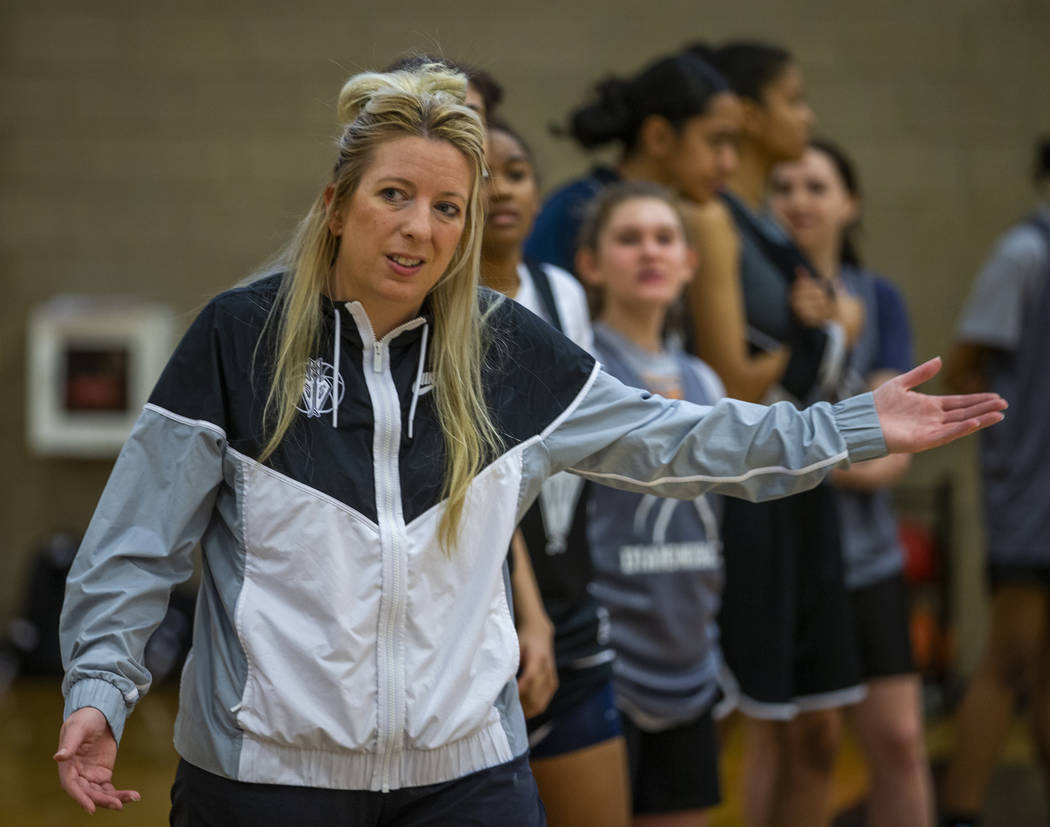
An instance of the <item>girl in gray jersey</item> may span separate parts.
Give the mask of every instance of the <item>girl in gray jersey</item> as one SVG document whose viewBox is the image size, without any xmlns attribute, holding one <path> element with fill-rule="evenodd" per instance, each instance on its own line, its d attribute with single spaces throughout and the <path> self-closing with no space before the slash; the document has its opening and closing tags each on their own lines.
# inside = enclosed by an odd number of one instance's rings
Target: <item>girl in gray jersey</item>
<svg viewBox="0 0 1050 827">
<path fill-rule="evenodd" d="M 697 825 L 705 823 L 704 810 L 720 802 L 712 709 L 718 699 L 720 663 L 716 618 L 722 585 L 721 541 L 719 535 L 720 497 L 703 495 L 692 501 L 678 501 L 599 486 L 590 494 L 588 532 L 596 570 L 594 591 L 609 614 L 612 646 L 616 654 L 612 679 L 627 738 L 635 818 L 646 823 Z M 687 243 L 682 222 L 671 195 L 655 184 L 637 182 L 613 185 L 599 195 L 583 228 L 577 266 L 582 278 L 593 288 L 601 309 L 595 325 L 595 349 L 604 369 L 625 383 L 670 398 L 711 405 L 725 394 L 721 382 L 709 367 L 665 340 L 667 318 L 695 267 L 696 254 Z"/>
</svg>

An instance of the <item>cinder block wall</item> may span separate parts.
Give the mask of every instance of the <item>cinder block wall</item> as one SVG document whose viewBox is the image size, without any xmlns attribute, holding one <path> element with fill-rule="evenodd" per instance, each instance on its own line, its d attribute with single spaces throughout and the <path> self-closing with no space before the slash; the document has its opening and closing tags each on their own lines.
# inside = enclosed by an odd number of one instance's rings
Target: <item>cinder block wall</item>
<svg viewBox="0 0 1050 827">
<path fill-rule="evenodd" d="M 279 247 L 320 186 L 332 157 L 333 105 L 341 81 L 355 70 L 378 67 L 405 49 L 437 51 L 488 67 L 507 87 L 506 115 L 533 141 L 548 186 L 580 171 L 589 160 L 547 132 L 604 72 L 631 72 L 654 55 L 689 40 L 749 35 L 782 41 L 798 54 L 823 131 L 848 147 L 860 161 L 868 192 L 864 249 L 870 264 L 895 278 L 907 296 L 917 330 L 918 357 L 943 352 L 972 274 L 996 234 L 1031 203 L 1026 174 L 1033 135 L 1050 130 L 1050 5 L 1044 0 L 935 0 L 928 2 L 825 0 L 637 4 L 621 0 L 495 5 L 489 2 L 365 4 L 312 0 L 302 3 L 9 0 L 0 11 L 0 271 L 5 293 L 0 309 L 0 378 L 6 403 L 0 410 L 0 444 L 5 466 L 0 499 L 4 552 L 0 557 L 0 625 L 15 613 L 27 557 L 38 539 L 60 528 L 84 529 L 111 463 L 33 458 L 25 445 L 25 325 L 28 309 L 58 292 L 131 292 L 173 305 L 184 328 L 207 297 L 248 273 Z M 963 660 L 971 662 L 982 623 L 978 582 L 980 541 L 972 469 L 972 444 L 920 458 L 911 479 L 922 484 L 950 472 L 958 478 L 959 594 L 970 608 L 959 616 Z"/>
</svg>

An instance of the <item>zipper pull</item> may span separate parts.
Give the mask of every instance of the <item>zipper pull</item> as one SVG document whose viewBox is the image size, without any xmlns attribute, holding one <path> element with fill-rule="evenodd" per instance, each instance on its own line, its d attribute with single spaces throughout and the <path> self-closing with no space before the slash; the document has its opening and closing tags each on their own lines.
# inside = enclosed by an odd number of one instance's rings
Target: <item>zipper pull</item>
<svg viewBox="0 0 1050 827">
<path fill-rule="evenodd" d="M 373 344 L 373 353 L 374 357 L 373 362 L 373 368 L 375 373 L 382 373 L 382 345 L 380 341 L 375 341 Z"/>
</svg>

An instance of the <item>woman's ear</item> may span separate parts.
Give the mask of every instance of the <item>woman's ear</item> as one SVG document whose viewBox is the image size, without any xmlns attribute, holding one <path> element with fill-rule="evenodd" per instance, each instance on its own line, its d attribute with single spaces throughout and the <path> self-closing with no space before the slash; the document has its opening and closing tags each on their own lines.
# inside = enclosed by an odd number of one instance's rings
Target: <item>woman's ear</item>
<svg viewBox="0 0 1050 827">
<path fill-rule="evenodd" d="M 596 257 L 594 251 L 585 247 L 578 250 L 575 257 L 575 269 L 581 280 L 586 285 L 592 287 L 600 287 L 601 281 L 598 270 Z"/>
<path fill-rule="evenodd" d="M 323 195 L 326 211 L 329 213 L 327 223 L 329 229 L 333 236 L 338 236 L 342 234 L 341 217 L 338 210 L 334 211 L 331 208 L 336 189 L 335 184 L 329 184 L 325 189 Z"/>
<path fill-rule="evenodd" d="M 741 134 L 754 138 L 763 134 L 765 129 L 765 111 L 762 105 L 748 97 L 739 97 Z"/>
<path fill-rule="evenodd" d="M 667 118 L 660 115 L 649 115 L 642 122 L 638 131 L 638 148 L 643 155 L 658 159 L 666 158 L 674 149 L 676 138 L 675 129 Z"/>
<path fill-rule="evenodd" d="M 685 280 L 686 284 L 694 279 L 699 263 L 699 254 L 695 247 L 689 246 L 686 253 L 686 265 L 688 268 L 688 274 Z"/>
<path fill-rule="evenodd" d="M 862 202 L 860 198 L 851 194 L 849 197 L 847 211 L 848 223 L 850 226 L 855 225 L 860 221 L 862 213 Z"/>
</svg>

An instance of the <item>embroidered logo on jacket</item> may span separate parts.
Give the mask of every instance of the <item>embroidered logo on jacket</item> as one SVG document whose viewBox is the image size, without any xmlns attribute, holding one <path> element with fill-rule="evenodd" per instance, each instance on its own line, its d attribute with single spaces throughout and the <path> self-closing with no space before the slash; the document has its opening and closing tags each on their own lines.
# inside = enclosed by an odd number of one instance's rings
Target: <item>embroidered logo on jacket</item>
<svg viewBox="0 0 1050 827">
<path fill-rule="evenodd" d="M 340 403 L 343 397 L 345 385 L 341 376 L 335 370 L 332 365 L 318 358 L 308 360 L 302 398 L 303 406 L 296 408 L 308 417 L 315 418 L 332 412 Z"/>
<path fill-rule="evenodd" d="M 418 395 L 421 396 L 433 390 L 434 386 L 434 374 L 430 371 L 424 371 L 421 375 L 418 387 Z"/>
</svg>

